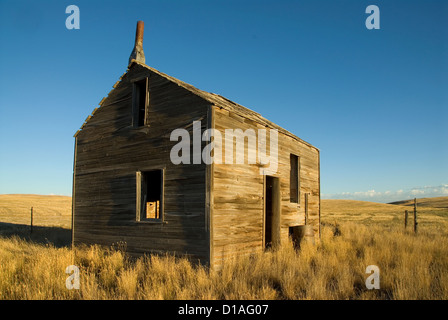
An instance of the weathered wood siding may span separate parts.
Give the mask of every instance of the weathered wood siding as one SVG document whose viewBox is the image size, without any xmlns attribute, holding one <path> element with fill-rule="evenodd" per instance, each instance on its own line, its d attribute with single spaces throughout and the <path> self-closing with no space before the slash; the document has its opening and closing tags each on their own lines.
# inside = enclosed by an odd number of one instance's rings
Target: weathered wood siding
<svg viewBox="0 0 448 320">
<path fill-rule="evenodd" d="M 265 185 L 265 176 L 260 174 L 260 164 L 247 164 L 247 139 L 245 145 L 245 164 L 225 164 L 225 140 L 215 142 L 217 148 L 222 148 L 222 164 L 189 164 L 173 165 L 170 159 L 170 150 L 178 141 L 170 141 L 171 131 L 180 128 L 188 129 L 190 136 L 190 150 L 193 151 L 193 121 L 201 121 L 201 132 L 208 128 L 217 128 L 225 139 L 225 129 L 263 129 L 278 128 L 278 171 L 272 176 L 279 177 L 281 198 L 280 241 L 287 241 L 290 226 L 305 225 L 305 194 L 309 193 L 307 224 L 312 224 L 317 237 L 320 232 L 319 227 L 320 213 L 319 150 L 265 119 L 258 114 L 217 95 L 204 92 L 146 66 L 135 63 L 93 113 L 76 135 L 75 151 L 73 203 L 73 239 L 75 245 L 79 243 L 108 245 L 124 242 L 129 253 L 136 255 L 155 252 L 174 252 L 188 255 L 205 263 L 211 262 L 212 266 L 219 267 L 227 257 L 260 251 L 264 249 Z M 136 172 L 164 168 L 163 223 L 158 222 L 136 221 Z M 132 102 L 133 82 L 149 76 L 149 126 L 134 128 L 132 124 Z M 290 203 L 290 153 L 300 157 L 300 203 Z M 268 139 L 266 152 L 270 153 Z M 202 142 L 201 151 L 207 143 Z"/>
<path fill-rule="evenodd" d="M 260 164 L 247 164 L 247 139 L 245 145 L 245 164 L 225 164 L 225 129 L 240 129 L 244 131 L 248 129 L 269 129 L 265 126 L 236 113 L 219 108 L 214 108 L 213 119 L 214 128 L 222 132 L 222 164 L 214 164 L 212 176 L 213 193 L 212 223 L 211 232 L 212 236 L 211 245 L 212 265 L 219 268 L 223 260 L 230 256 L 246 254 L 263 250 L 264 244 L 264 175 L 260 174 Z M 281 194 L 281 241 L 287 241 L 289 233 L 289 226 L 305 225 L 305 193 L 309 193 L 308 202 L 308 224 L 312 224 L 317 237 L 319 233 L 320 198 L 319 181 L 319 151 L 315 147 L 282 133 L 278 132 L 278 171 L 273 176 L 280 178 Z M 290 153 L 300 156 L 300 204 L 290 202 Z M 269 140 L 267 140 L 267 153 L 269 156 Z M 234 145 L 234 154 L 236 154 L 236 145 Z"/>
<path fill-rule="evenodd" d="M 209 239 L 205 208 L 206 168 L 205 164 L 175 165 L 170 161 L 170 149 L 178 142 L 170 140 L 170 133 L 177 128 L 185 128 L 192 134 L 192 122 L 200 119 L 204 131 L 207 125 L 207 114 L 210 103 L 161 76 L 137 64 L 134 64 L 90 118 L 76 135 L 74 178 L 74 204 L 73 239 L 75 245 L 80 243 L 108 245 L 125 241 L 128 252 L 135 254 L 167 251 L 190 255 L 194 259 L 198 258 L 207 263 L 209 259 Z M 164 186 L 164 223 L 136 222 L 136 170 L 165 169 Z M 149 127 L 132 128 L 132 81 L 149 75 Z"/>
</svg>

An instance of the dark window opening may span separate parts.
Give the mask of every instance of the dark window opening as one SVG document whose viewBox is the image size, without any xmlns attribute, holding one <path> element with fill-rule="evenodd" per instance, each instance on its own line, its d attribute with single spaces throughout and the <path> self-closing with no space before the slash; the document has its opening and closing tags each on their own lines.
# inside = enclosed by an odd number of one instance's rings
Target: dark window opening
<svg viewBox="0 0 448 320">
<path fill-rule="evenodd" d="M 163 210 L 163 170 L 151 170 L 153 171 L 137 172 L 137 217 L 138 221 L 153 220 L 162 220 Z"/>
<path fill-rule="evenodd" d="M 300 166 L 299 157 L 295 155 L 291 154 L 290 157 L 290 202 L 295 203 L 299 203 L 300 197 Z"/>
<path fill-rule="evenodd" d="M 134 104 L 133 109 L 134 107 L 134 126 L 138 127 L 143 126 L 147 124 L 147 120 L 146 118 L 147 114 L 148 102 L 147 78 L 143 79 L 134 83 L 134 89 L 133 93 L 134 95 L 133 100 Z"/>
</svg>

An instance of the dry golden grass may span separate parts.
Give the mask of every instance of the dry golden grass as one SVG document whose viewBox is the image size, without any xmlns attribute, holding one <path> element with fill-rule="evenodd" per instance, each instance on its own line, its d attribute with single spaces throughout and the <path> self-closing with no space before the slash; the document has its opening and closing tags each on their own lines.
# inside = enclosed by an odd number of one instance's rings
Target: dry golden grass
<svg viewBox="0 0 448 320">
<path fill-rule="evenodd" d="M 406 209 L 409 212 L 408 227 L 412 229 L 413 219 L 413 207 L 402 205 L 386 204 L 363 201 L 347 200 L 321 200 L 322 210 L 321 217 L 322 223 L 337 223 L 349 221 L 367 225 L 380 225 L 385 227 L 396 226 L 404 226 L 404 213 Z M 419 229 L 438 229 L 440 232 L 448 230 L 448 208 L 430 207 L 426 199 L 426 206 L 417 206 L 418 218 L 418 223 Z M 448 197 L 440 197 L 436 203 L 440 203 L 440 199 L 444 198 L 448 203 Z M 421 201 L 418 198 L 418 203 Z"/>
<path fill-rule="evenodd" d="M 323 222 L 321 242 L 315 246 L 304 243 L 297 252 L 289 242 L 277 250 L 265 252 L 228 261 L 221 271 L 210 271 L 183 258 L 169 255 L 145 257 L 131 261 L 123 250 L 93 246 L 73 249 L 33 243 L 16 237 L 0 238 L 0 299 L 257 299 L 448 299 L 448 237 L 447 218 L 443 212 L 422 212 L 418 234 L 403 230 L 400 208 L 396 212 L 390 205 L 324 200 L 322 218 Z M 69 265 L 77 265 L 80 269 L 80 289 L 68 290 L 65 286 L 65 268 Z M 368 290 L 364 282 L 368 276 L 365 272 L 367 265 L 377 265 L 380 270 L 380 290 Z"/>
<path fill-rule="evenodd" d="M 121 250 L 106 249 L 93 246 L 74 250 L 34 244 L 16 238 L 0 240 L 0 299 L 448 299 L 448 240 L 446 235 L 436 236 L 424 233 L 417 235 L 397 229 L 385 230 L 378 226 L 369 227 L 348 222 L 339 225 L 340 235 L 335 236 L 333 227 L 323 227 L 322 241 L 316 247 L 305 243 L 298 252 L 288 242 L 278 250 L 235 259 L 227 262 L 220 272 L 211 272 L 203 267 L 191 264 L 188 260 L 168 255 L 145 257 L 132 262 Z M 80 290 L 68 290 L 65 286 L 65 267 L 73 264 L 80 268 Z M 380 290 L 367 290 L 365 268 L 373 264 L 380 268 Z"/>
<path fill-rule="evenodd" d="M 56 227 L 71 228 L 71 197 L 65 196 L 48 195 L 16 194 L 5 194 L 0 196 L 0 222 L 30 225 L 30 208 L 33 207 L 33 225 L 38 226 L 51 226 Z"/>
</svg>

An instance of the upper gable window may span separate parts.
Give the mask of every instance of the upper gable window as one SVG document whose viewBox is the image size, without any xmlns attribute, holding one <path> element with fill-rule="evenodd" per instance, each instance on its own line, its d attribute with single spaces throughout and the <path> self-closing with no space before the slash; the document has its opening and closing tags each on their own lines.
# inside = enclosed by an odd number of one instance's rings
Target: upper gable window
<svg viewBox="0 0 448 320">
<path fill-rule="evenodd" d="M 133 126 L 138 127 L 143 126 L 148 124 L 148 107 L 149 103 L 148 86 L 148 78 L 144 78 L 144 79 L 137 81 L 133 83 Z"/>
</svg>

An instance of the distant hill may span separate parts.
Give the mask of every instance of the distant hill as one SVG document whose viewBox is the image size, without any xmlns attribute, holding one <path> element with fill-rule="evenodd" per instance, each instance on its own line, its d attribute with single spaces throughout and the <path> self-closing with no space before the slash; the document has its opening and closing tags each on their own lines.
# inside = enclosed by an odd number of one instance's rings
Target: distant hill
<svg viewBox="0 0 448 320">
<path fill-rule="evenodd" d="M 0 195 L 0 222 L 12 224 L 30 225 L 30 208 L 33 207 L 34 213 L 33 225 L 37 226 L 71 228 L 71 197 L 67 196 L 35 195 L 23 194 L 12 194 L 8 195 Z M 379 223 L 387 225 L 394 223 L 402 224 L 405 210 L 412 210 L 413 200 L 398 201 L 390 204 L 350 200 L 323 200 L 321 202 L 321 221 L 324 223 L 330 223 L 348 221 L 358 222 L 367 224 L 374 223 Z M 437 198 L 425 198 L 416 200 L 418 204 L 419 222 L 421 225 L 426 224 L 448 224 L 448 197 L 439 197 Z"/>
<path fill-rule="evenodd" d="M 422 207 L 443 208 L 448 208 L 448 197 L 434 197 L 430 198 L 418 198 L 417 201 L 417 207 Z M 414 204 L 414 199 L 410 199 L 412 200 L 403 200 L 399 201 L 391 202 L 388 204 L 407 206 L 413 206 Z"/>
<path fill-rule="evenodd" d="M 334 223 L 346 221 L 358 222 L 364 224 L 379 223 L 384 225 L 399 224 L 404 223 L 404 214 L 405 210 L 412 211 L 412 207 L 408 205 L 378 203 L 365 201 L 347 200 L 323 200 L 321 202 L 321 221 L 324 223 Z M 431 203 L 430 199 L 441 199 L 439 198 L 428 198 L 427 202 L 420 201 L 421 199 L 417 199 L 417 207 L 420 225 L 426 225 L 430 224 L 445 225 L 448 227 L 448 208 L 444 207 L 436 207 L 424 206 L 423 203 Z M 436 201 L 433 203 L 441 203 Z M 448 197 L 442 197 L 447 199 Z"/>
</svg>

